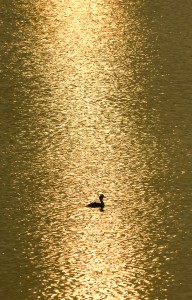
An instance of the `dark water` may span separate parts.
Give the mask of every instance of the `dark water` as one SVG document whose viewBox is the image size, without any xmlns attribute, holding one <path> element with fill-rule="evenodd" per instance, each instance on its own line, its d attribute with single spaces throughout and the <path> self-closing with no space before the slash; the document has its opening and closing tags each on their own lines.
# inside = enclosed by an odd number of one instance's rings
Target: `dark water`
<svg viewBox="0 0 192 300">
<path fill-rule="evenodd" d="M 1 1 L 0 20 L 1 31 L 0 124 L 1 173 L 0 198 L 0 300 L 66 299 L 81 300 L 86 299 L 129 300 L 135 299 L 192 300 L 192 245 L 191 164 L 192 128 L 191 124 L 192 104 L 192 58 L 191 19 L 192 3 L 188 1 L 153 1 L 143 0 L 131 1 L 55 0 Z M 105 211 L 85 208 L 89 202 L 97 200 L 100 193 L 105 193 Z"/>
</svg>

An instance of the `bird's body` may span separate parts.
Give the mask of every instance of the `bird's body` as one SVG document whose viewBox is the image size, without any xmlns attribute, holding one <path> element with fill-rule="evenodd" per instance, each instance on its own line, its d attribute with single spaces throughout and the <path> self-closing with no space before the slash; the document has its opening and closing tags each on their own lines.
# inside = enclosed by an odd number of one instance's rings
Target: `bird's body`
<svg viewBox="0 0 192 300">
<path fill-rule="evenodd" d="M 102 194 L 99 196 L 100 202 L 101 203 L 97 202 L 93 202 L 87 205 L 87 207 L 94 208 L 100 207 L 102 211 L 105 205 L 103 199 L 104 198 L 106 197 Z"/>
</svg>

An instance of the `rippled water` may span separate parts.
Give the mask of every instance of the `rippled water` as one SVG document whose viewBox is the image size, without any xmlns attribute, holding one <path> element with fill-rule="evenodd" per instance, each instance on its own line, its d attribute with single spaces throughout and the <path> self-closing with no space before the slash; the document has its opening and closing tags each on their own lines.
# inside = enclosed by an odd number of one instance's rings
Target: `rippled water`
<svg viewBox="0 0 192 300">
<path fill-rule="evenodd" d="M 192 272 L 191 163 L 192 129 L 191 122 L 192 104 L 191 13 L 192 5 L 190 1 L 170 1 L 76 0 L 29 0 L 2 1 L 0 14 L 1 34 L 1 55 L 0 129 L 1 168 L 0 203 L 1 208 L 0 231 L 0 299 L 5 300 L 48 300 L 119 299 L 132 300 L 137 299 L 192 300 Z M 86 207 L 89 202 L 97 200 L 100 193 L 104 193 L 106 197 L 104 212 Z"/>
</svg>

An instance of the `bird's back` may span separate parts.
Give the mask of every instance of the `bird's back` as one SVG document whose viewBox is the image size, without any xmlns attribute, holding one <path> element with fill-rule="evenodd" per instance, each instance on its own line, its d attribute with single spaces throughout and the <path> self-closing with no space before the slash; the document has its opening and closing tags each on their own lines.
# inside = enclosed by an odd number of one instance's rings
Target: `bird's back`
<svg viewBox="0 0 192 300">
<path fill-rule="evenodd" d="M 87 207 L 95 208 L 96 207 L 101 207 L 101 203 L 95 202 L 93 202 L 89 204 L 88 203 Z"/>
</svg>

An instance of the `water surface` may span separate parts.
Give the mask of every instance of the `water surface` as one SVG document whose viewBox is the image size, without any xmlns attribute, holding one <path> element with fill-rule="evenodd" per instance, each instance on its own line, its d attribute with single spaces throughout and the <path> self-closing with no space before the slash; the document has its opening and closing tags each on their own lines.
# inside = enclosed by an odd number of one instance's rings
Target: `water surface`
<svg viewBox="0 0 192 300">
<path fill-rule="evenodd" d="M 192 110 L 191 65 L 191 4 L 187 1 L 150 2 L 146 0 L 130 1 L 78 0 L 28 1 L 19 0 L 10 2 L 2 1 L 0 20 L 2 28 L 1 37 L 1 99 L 0 103 L 1 193 L 0 293 L 1 299 L 11 300 L 62 299 L 75 300 L 90 299 L 138 299 L 187 300 L 192 298 L 191 282 L 192 278 L 191 185 L 191 114 Z M 106 195 L 105 211 L 85 208 L 89 202 L 97 200 L 100 192 Z"/>
</svg>

